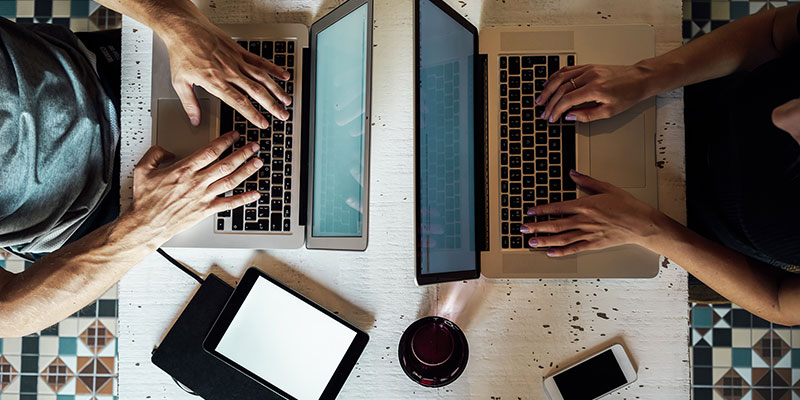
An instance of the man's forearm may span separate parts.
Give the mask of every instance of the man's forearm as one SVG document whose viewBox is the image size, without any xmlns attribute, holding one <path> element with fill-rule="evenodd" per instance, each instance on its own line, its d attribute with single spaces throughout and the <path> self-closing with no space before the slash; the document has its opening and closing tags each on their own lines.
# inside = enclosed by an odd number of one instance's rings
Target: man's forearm
<svg viewBox="0 0 800 400">
<path fill-rule="evenodd" d="M 779 56 L 783 51 L 798 44 L 797 17 L 800 4 L 775 9 L 746 17 L 725 25 L 687 44 L 660 56 L 641 61 L 637 65 L 651 77 L 647 83 L 647 97 L 692 84 L 728 75 L 738 71 L 751 69 Z"/>
<path fill-rule="evenodd" d="M 729 300 L 768 320 L 786 325 L 800 324 L 800 279 L 777 269 L 772 270 L 751 263 L 746 256 L 708 240 L 665 216 L 659 224 L 663 232 L 652 238 L 646 246 L 652 250 L 670 259 Z"/>
<path fill-rule="evenodd" d="M 184 23 L 189 22 L 203 21 L 207 19 L 190 0 L 97 0 L 97 2 L 108 8 L 130 17 L 150 27 L 165 41 L 170 40 L 175 34 L 179 34 L 183 28 Z"/>
<path fill-rule="evenodd" d="M 59 322 L 101 295 L 120 279 L 127 271 L 154 251 L 167 239 L 157 234 L 130 214 L 125 214 L 118 219 L 94 231 L 88 235 L 42 258 L 24 272 L 6 277 L 0 290 L 0 337 L 16 337 L 40 330 Z"/>
</svg>

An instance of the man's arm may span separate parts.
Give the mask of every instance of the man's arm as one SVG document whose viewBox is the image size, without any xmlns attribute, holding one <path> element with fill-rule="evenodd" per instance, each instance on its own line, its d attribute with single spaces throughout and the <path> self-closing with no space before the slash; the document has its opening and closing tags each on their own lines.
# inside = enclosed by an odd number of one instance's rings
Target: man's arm
<svg viewBox="0 0 800 400">
<path fill-rule="evenodd" d="M 48 327 L 67 317 L 104 293 L 128 271 L 174 235 L 192 226 L 210 214 L 240 206 L 258 199 L 260 193 L 253 191 L 221 199 L 216 195 L 231 190 L 264 165 L 258 157 L 248 160 L 258 150 L 258 145 L 252 142 L 217 163 L 217 157 L 238 139 L 238 133 L 232 132 L 218 138 L 208 146 L 166 168 L 158 168 L 159 164 L 170 159 L 172 155 L 158 147 L 153 147 L 145 154 L 134 171 L 134 197 L 131 208 L 114 221 L 94 231 L 88 235 L 44 257 L 23 272 L 16 274 L 0 271 L 0 337 L 13 337 L 25 335 Z"/>
<path fill-rule="evenodd" d="M 97 0 L 100 4 L 133 18 L 149 26 L 165 43 L 169 53 L 173 87 L 193 125 L 198 125 L 201 117 L 199 103 L 193 91 L 193 85 L 200 86 L 235 109 L 251 122 L 263 128 L 268 127 L 268 122 L 257 109 L 253 107 L 247 96 L 254 99 L 273 115 L 283 120 L 287 119 L 289 114 L 285 109 L 293 100 L 271 77 L 287 81 L 290 75 L 286 70 L 247 51 L 233 41 L 229 35 L 211 23 L 190 0 Z"/>
</svg>

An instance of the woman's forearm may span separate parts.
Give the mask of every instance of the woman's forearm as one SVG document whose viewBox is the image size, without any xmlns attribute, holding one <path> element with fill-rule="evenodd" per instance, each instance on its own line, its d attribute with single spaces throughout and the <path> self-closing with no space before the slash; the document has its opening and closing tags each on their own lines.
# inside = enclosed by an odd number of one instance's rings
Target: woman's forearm
<svg viewBox="0 0 800 400">
<path fill-rule="evenodd" d="M 104 293 L 130 269 L 154 251 L 166 238 L 148 227 L 131 214 L 126 215 L 94 231 L 88 235 L 38 260 L 33 266 L 18 274 L 7 274 L 0 277 L 0 337 L 16 337 L 40 330 L 59 322 Z"/>
<path fill-rule="evenodd" d="M 710 287 L 732 302 L 765 319 L 785 325 L 792 325 L 800 323 L 800 277 L 776 269 L 772 270 L 756 264 L 744 255 L 709 240 L 681 225 L 665 216 L 659 224 L 662 232 L 648 240 L 647 247 L 673 261 Z"/>
<path fill-rule="evenodd" d="M 663 55 L 641 61 L 636 65 L 643 70 L 649 78 L 646 85 L 647 97 L 692 84 L 728 75 L 735 72 L 754 68 L 776 57 L 799 42 L 797 26 L 797 17 L 800 5 L 779 8 L 745 17 L 721 27 Z"/>
</svg>

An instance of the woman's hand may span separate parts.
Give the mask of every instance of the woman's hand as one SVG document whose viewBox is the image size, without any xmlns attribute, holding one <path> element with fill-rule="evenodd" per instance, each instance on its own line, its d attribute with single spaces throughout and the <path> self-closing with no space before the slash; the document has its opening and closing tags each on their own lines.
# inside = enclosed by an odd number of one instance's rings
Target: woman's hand
<svg viewBox="0 0 800 400">
<path fill-rule="evenodd" d="M 556 121 L 566 112 L 565 120 L 587 122 L 611 117 L 628 109 L 637 103 L 651 96 L 646 89 L 648 70 L 640 65 L 623 66 L 603 65 L 564 66 L 549 78 L 541 94 L 536 100 L 537 105 L 548 104 L 541 118 L 547 118 L 551 122 Z M 585 105 L 579 108 L 573 107 Z"/>
<path fill-rule="evenodd" d="M 290 74 L 282 68 L 246 50 L 233 41 L 229 35 L 208 21 L 199 11 L 197 17 L 183 20 L 162 36 L 168 48 L 173 86 L 181 101 L 185 110 L 193 125 L 198 125 L 201 117 L 199 104 L 193 90 L 193 85 L 200 86 L 232 107 L 252 123 L 262 128 L 267 128 L 268 122 L 249 100 L 248 96 L 256 101 L 271 114 L 282 120 L 286 120 L 289 115 L 284 107 L 291 104 L 292 98 L 274 81 L 272 77 L 285 81 L 290 78 Z"/>
<path fill-rule="evenodd" d="M 551 247 L 546 254 L 550 256 L 565 256 L 588 250 L 598 250 L 626 244 L 635 244 L 648 247 L 651 240 L 659 234 L 666 217 L 657 210 L 641 202 L 625 191 L 612 185 L 581 174 L 573 170 L 569 174 L 575 183 L 593 195 L 573 200 L 534 207 L 528 210 L 528 215 L 542 216 L 551 215 L 562 215 L 566 218 L 543 222 L 522 224 L 520 231 L 524 233 L 551 233 L 555 235 L 542 237 L 535 236 L 528 241 L 532 247 Z"/>
<path fill-rule="evenodd" d="M 184 159 L 164 168 L 159 168 L 159 164 L 171 160 L 174 156 L 158 146 L 151 147 L 142 158 L 134 170 L 133 201 L 131 208 L 126 214 L 128 218 L 133 218 L 141 225 L 150 227 L 149 233 L 153 236 L 165 241 L 214 213 L 234 208 L 256 201 L 260 196 L 259 192 L 252 191 L 229 197 L 216 197 L 235 188 L 248 177 L 257 172 L 264 162 L 257 157 L 250 159 L 259 149 L 258 143 L 250 143 L 238 149 L 224 159 L 217 162 L 219 156 L 239 138 L 238 132 L 234 131 L 223 135 Z"/>
</svg>

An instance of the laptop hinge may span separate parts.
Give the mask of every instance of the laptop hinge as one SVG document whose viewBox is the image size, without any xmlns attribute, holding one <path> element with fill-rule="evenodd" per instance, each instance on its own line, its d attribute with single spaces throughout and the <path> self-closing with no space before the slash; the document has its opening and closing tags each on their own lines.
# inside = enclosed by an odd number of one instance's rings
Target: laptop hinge
<svg viewBox="0 0 800 400">
<path fill-rule="evenodd" d="M 477 72 L 475 86 L 477 93 L 474 94 L 476 119 L 475 136 L 476 214 L 476 241 L 479 251 L 490 251 L 489 228 L 489 173 L 488 140 L 488 57 L 484 54 L 478 54 L 476 66 Z"/>
<path fill-rule="evenodd" d="M 302 109 L 301 130 L 301 159 L 305 166 L 301 168 L 300 183 L 300 197 L 299 224 L 303 226 L 307 225 L 307 220 L 309 205 L 308 193 L 309 189 L 309 153 L 309 140 L 310 134 L 309 129 L 310 107 L 309 109 L 310 99 L 310 72 L 311 68 L 310 61 L 310 49 L 306 47 L 302 49 L 302 59 L 303 71 L 301 76 L 302 82 L 301 105 Z"/>
</svg>

